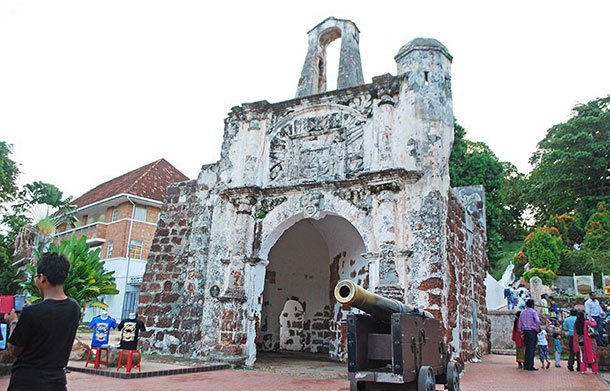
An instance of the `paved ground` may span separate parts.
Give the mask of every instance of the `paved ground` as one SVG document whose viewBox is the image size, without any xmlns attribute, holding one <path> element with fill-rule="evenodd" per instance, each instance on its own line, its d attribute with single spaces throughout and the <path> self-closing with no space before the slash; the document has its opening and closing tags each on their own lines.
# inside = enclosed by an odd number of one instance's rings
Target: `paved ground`
<svg viewBox="0 0 610 391">
<path fill-rule="evenodd" d="M 288 376 L 254 370 L 227 370 L 197 374 L 150 378 L 122 380 L 71 372 L 68 377 L 69 391 L 105 391 L 109 389 L 129 391 L 191 391 L 217 391 L 273 391 L 278 390 L 349 391 L 349 383 L 342 379 L 317 379 Z M 598 377 L 590 373 L 584 376 L 574 372 L 568 372 L 566 368 L 543 370 L 528 372 L 517 369 L 512 356 L 488 355 L 481 363 L 468 363 L 461 385 L 463 391 L 528 391 L 539 390 L 562 391 L 583 391 L 610 390 Z M 8 384 L 8 378 L 3 376 L 0 380 L 0 390 L 4 390 Z"/>
</svg>

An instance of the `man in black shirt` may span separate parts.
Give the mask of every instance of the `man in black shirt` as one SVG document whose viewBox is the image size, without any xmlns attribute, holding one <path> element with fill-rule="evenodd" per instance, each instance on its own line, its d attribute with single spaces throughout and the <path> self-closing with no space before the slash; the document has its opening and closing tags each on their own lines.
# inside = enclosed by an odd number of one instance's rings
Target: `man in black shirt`
<svg viewBox="0 0 610 391">
<path fill-rule="evenodd" d="M 14 311 L 4 317 L 5 322 L 9 323 L 9 350 L 17 359 L 12 367 L 8 391 L 66 391 L 66 379 L 64 369 L 67 364 L 75 336 L 81 313 L 78 303 L 65 295 L 62 284 L 67 277 L 70 265 L 65 256 L 54 253 L 45 253 L 37 264 L 37 273 L 35 277 L 35 283 L 43 298 L 42 302 L 25 307 L 18 319 Z"/>
</svg>

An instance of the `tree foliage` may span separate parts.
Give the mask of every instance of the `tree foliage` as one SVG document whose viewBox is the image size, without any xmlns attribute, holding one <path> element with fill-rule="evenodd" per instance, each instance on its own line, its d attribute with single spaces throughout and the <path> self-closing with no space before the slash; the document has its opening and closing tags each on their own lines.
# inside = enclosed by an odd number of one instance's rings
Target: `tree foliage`
<svg viewBox="0 0 610 391">
<path fill-rule="evenodd" d="M 9 155 L 12 154 L 12 145 L 0 140 L 0 203 L 12 201 L 17 191 L 16 181 L 19 174 L 19 170 L 18 166 L 14 161 L 10 159 Z"/>
<path fill-rule="evenodd" d="M 561 254 L 563 243 L 559 231 L 553 227 L 544 227 L 536 229 L 526 237 L 523 248 L 524 253 L 527 257 L 530 268 L 536 268 L 541 269 L 545 268 L 555 272 L 558 270 L 561 263 Z"/>
<path fill-rule="evenodd" d="M 545 221 L 552 215 L 560 215 L 576 211 L 584 216 L 589 216 L 599 202 L 610 203 L 610 96 L 574 106 L 572 116 L 567 122 L 558 124 L 549 129 L 544 139 L 539 142 L 537 151 L 530 157 L 530 162 L 534 167 L 529 178 L 528 200 L 535 209 L 538 221 Z"/>
<path fill-rule="evenodd" d="M 543 281 L 554 280 L 562 262 L 563 244 L 559 231 L 554 227 L 541 227 L 535 229 L 525 238 L 524 243 L 520 251 L 514 256 L 515 266 L 514 273 L 518 276 L 523 276 L 528 282 L 530 278 L 535 275 L 539 276 Z M 529 271 L 524 267 L 529 263 Z"/>
<path fill-rule="evenodd" d="M 584 238 L 584 244 L 586 248 L 592 251 L 610 251 L 610 212 L 604 203 L 600 203 L 596 211 L 590 217 L 586 225 L 586 234 Z"/>
<path fill-rule="evenodd" d="M 511 240 L 521 235 L 522 231 L 520 222 L 524 207 L 524 203 L 522 195 L 524 191 L 524 176 L 518 173 L 515 167 L 509 163 L 502 163 L 488 146 L 481 142 L 473 142 L 465 139 L 466 130 L 456 122 L 454 126 L 454 143 L 449 164 L 449 169 L 452 187 L 482 185 L 485 190 L 485 197 L 487 236 L 487 253 L 492 263 L 502 255 L 502 242 L 506 239 Z"/>
<path fill-rule="evenodd" d="M 584 225 L 582 217 L 576 213 L 570 213 L 572 214 L 553 215 L 546 221 L 545 226 L 557 229 L 562 239 L 563 243 L 567 250 L 572 250 L 574 244 L 578 244 L 582 243 L 584 235 Z"/>
<path fill-rule="evenodd" d="M 500 227 L 500 231 L 505 241 L 512 242 L 522 240 L 526 233 L 526 228 L 523 219 L 524 212 L 527 208 L 526 193 L 527 195 L 527 178 L 525 174 L 521 173 L 517 170 L 516 166 L 509 162 L 502 162 L 504 172 L 504 176 L 501 191 L 501 196 L 503 209 L 502 222 Z"/>
<path fill-rule="evenodd" d="M 90 247 L 86 242 L 86 236 L 77 237 L 73 234 L 70 239 L 63 240 L 59 245 L 51 243 L 47 251 L 65 255 L 71 263 L 69 274 L 63 285 L 66 294 L 77 301 L 83 307 L 89 305 L 106 309 L 108 306 L 103 302 L 102 295 L 115 295 L 119 293 L 113 277 L 114 271 L 108 271 L 104 269 L 104 262 L 99 259 L 100 248 L 90 251 Z M 34 283 L 34 278 L 37 269 L 31 264 L 27 266 L 29 277 L 23 283 L 23 287 L 30 296 L 28 300 L 32 303 L 38 302 L 42 299 L 39 292 Z M 37 256 L 39 259 L 41 254 L 37 252 Z"/>
<path fill-rule="evenodd" d="M 17 274 L 12 266 L 10 257 L 9 257 L 7 248 L 0 246 L 0 295 L 12 295 L 16 294 L 19 288 L 19 285 L 17 281 Z"/>
<path fill-rule="evenodd" d="M 551 270 L 547 268 L 533 268 L 523 273 L 523 277 L 525 281 L 530 282 L 531 278 L 535 276 L 539 277 L 542 281 L 544 285 L 550 286 L 557 277 L 556 273 Z"/>
</svg>

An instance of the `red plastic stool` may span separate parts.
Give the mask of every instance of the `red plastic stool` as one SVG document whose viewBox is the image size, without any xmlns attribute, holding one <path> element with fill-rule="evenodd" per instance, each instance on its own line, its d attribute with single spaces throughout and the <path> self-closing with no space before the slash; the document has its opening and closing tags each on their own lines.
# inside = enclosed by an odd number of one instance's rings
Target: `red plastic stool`
<svg viewBox="0 0 610 391">
<path fill-rule="evenodd" d="M 89 363 L 93 363 L 95 370 L 99 368 L 100 364 L 105 364 L 108 368 L 109 364 L 109 353 L 107 348 L 99 347 L 91 347 L 91 348 L 88 355 L 86 363 L 86 367 L 87 367 Z M 106 353 L 106 359 L 105 361 L 101 359 L 102 355 L 101 353 L 105 351 Z M 92 353 L 95 349 L 95 358 L 94 360 L 90 360 Z"/>
<path fill-rule="evenodd" d="M 137 367 L 140 373 L 142 368 L 140 367 L 141 359 L 141 353 L 137 350 L 121 350 L 118 361 L 117 368 L 117 373 L 121 368 L 125 367 L 127 373 L 130 373 L 133 367 Z M 122 358 L 124 353 L 128 354 L 127 355 L 127 363 L 122 365 Z M 133 355 L 134 353 L 138 355 L 138 363 L 134 365 L 133 362 Z"/>
</svg>

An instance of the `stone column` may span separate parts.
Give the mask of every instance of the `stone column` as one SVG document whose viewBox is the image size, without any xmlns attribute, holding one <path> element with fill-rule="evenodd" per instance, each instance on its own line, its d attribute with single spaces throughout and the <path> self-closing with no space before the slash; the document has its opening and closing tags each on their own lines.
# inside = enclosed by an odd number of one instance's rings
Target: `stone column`
<svg viewBox="0 0 610 391">
<path fill-rule="evenodd" d="M 395 229 L 396 223 L 395 219 L 396 215 L 395 210 L 396 208 L 395 195 L 399 188 L 397 183 L 386 183 L 385 184 L 377 185 L 371 187 L 371 191 L 377 194 L 377 208 L 375 216 L 374 226 L 379 247 L 379 255 L 378 284 L 375 290 L 375 293 L 391 298 L 403 301 L 403 289 L 400 284 L 398 273 L 396 267 L 396 233 Z"/>
<path fill-rule="evenodd" d="M 541 301 L 541 297 L 543 293 L 543 285 L 542 281 L 539 277 L 535 276 L 530 279 L 530 291 L 531 297 L 534 301 L 535 306 L 535 310 L 540 314 L 541 313 L 541 309 L 540 305 Z"/>
<path fill-rule="evenodd" d="M 230 258 L 226 260 L 226 275 L 222 292 L 218 298 L 222 305 L 222 311 L 219 338 L 219 342 L 216 348 L 221 352 L 226 359 L 242 363 L 245 359 L 244 352 L 247 339 L 246 326 L 246 309 L 244 305 L 247 298 L 245 290 L 245 273 L 246 263 L 251 261 L 247 254 L 254 223 L 251 213 L 256 200 L 252 195 L 240 194 L 230 200 L 235 208 L 235 223 L 232 237 L 233 241 Z"/>
<path fill-rule="evenodd" d="M 378 152 L 378 166 L 380 170 L 388 169 L 393 167 L 392 154 L 392 112 L 395 101 L 392 97 L 389 89 L 379 91 L 380 99 L 377 110 L 375 112 L 375 148 Z"/>
</svg>

